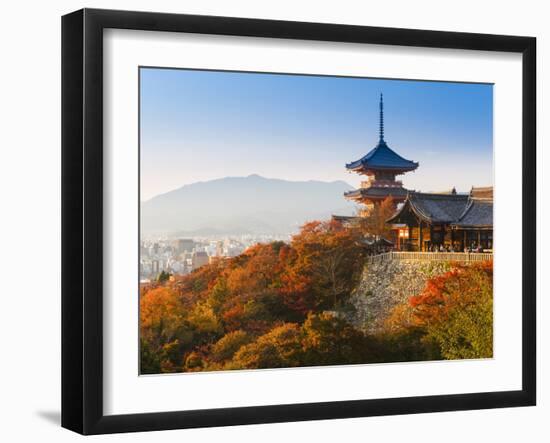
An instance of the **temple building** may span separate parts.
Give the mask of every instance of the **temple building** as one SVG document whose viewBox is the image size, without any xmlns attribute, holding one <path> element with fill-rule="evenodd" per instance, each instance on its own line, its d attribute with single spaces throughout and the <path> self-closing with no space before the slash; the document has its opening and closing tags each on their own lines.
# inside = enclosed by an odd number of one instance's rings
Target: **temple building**
<svg viewBox="0 0 550 443">
<path fill-rule="evenodd" d="M 403 187 L 402 181 L 396 181 L 396 176 L 418 169 L 419 163 L 405 159 L 389 148 L 384 139 L 384 120 L 383 97 L 381 93 L 380 98 L 379 142 L 373 149 L 360 159 L 345 165 L 348 171 L 357 173 L 365 176 L 366 180 L 362 181 L 360 188 L 345 193 L 345 198 L 366 205 L 364 212 L 368 214 L 368 210 L 388 197 L 392 197 L 395 205 L 406 200 L 408 190 Z"/>
<path fill-rule="evenodd" d="M 391 224 L 396 232 L 397 242 L 395 249 L 405 251 L 430 251 L 443 249 L 458 252 L 469 250 L 493 251 L 493 187 L 477 188 L 473 187 L 469 194 L 458 194 L 454 191 L 448 194 L 409 192 L 403 205 L 387 222 Z"/>
</svg>

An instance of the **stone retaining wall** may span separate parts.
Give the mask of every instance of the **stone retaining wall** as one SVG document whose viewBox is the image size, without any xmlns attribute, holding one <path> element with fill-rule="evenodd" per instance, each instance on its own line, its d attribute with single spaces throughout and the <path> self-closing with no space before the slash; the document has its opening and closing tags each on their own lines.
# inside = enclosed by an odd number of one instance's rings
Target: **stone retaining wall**
<svg viewBox="0 0 550 443">
<path fill-rule="evenodd" d="M 408 261 L 390 260 L 367 264 L 363 272 L 360 283 L 350 299 L 354 309 L 348 318 L 356 327 L 371 333 L 379 331 L 392 308 L 397 305 L 407 300 L 410 296 L 419 294 L 423 290 L 428 279 L 434 276 L 447 272 L 451 267 L 451 263 L 439 261 L 430 262 L 422 261 Z"/>
</svg>

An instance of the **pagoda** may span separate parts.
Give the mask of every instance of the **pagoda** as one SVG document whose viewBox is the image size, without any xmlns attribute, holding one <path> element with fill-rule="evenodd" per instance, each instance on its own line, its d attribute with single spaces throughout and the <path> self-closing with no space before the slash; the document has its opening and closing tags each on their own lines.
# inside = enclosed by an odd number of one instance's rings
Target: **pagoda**
<svg viewBox="0 0 550 443">
<path fill-rule="evenodd" d="M 363 157 L 346 165 L 346 170 L 366 176 L 366 180 L 362 181 L 359 189 L 344 193 L 345 198 L 358 202 L 367 206 L 367 211 L 375 205 L 380 203 L 388 197 L 392 198 L 395 205 L 406 200 L 407 192 L 401 181 L 396 181 L 395 176 L 418 169 L 419 163 L 405 159 L 389 148 L 384 139 L 384 119 L 383 96 L 381 93 L 380 98 L 379 140 L 377 145 Z"/>
</svg>

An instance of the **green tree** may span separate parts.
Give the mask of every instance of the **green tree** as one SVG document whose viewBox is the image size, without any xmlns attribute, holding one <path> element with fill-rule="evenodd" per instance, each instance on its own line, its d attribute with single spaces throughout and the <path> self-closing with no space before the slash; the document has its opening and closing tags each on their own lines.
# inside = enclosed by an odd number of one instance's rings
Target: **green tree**
<svg viewBox="0 0 550 443">
<path fill-rule="evenodd" d="M 304 364 L 311 365 L 348 364 L 370 362 L 375 361 L 376 357 L 367 339 L 362 332 L 356 329 L 344 320 L 337 317 L 330 313 L 322 313 L 318 314 L 309 314 L 302 327 L 303 334 L 302 343 L 305 354 Z"/>
<path fill-rule="evenodd" d="M 387 322 L 389 332 L 395 334 L 420 333 L 428 355 L 438 354 L 445 359 L 490 358 L 493 354 L 493 269 L 492 260 L 481 264 L 463 265 L 455 264 L 451 270 L 444 274 L 430 278 L 421 294 L 411 297 L 408 303 L 396 307 Z M 434 347 L 438 349 L 437 353 L 433 352 Z"/>
<path fill-rule="evenodd" d="M 187 320 L 193 329 L 195 333 L 196 338 L 203 342 L 207 342 L 220 337 L 223 333 L 223 328 L 218 318 L 212 308 L 206 302 L 199 302 L 194 307 L 192 311 L 187 315 Z"/>
<path fill-rule="evenodd" d="M 163 270 L 159 274 L 157 278 L 157 282 L 160 283 L 164 283 L 170 279 L 171 275 L 171 274 Z"/>
<path fill-rule="evenodd" d="M 203 357 L 200 353 L 193 351 L 185 356 L 184 361 L 183 367 L 185 371 L 190 372 L 196 372 L 200 371 L 204 368 L 205 364 Z"/>
<path fill-rule="evenodd" d="M 231 359 L 238 350 L 243 346 L 249 343 L 253 339 L 244 331 L 239 330 L 228 333 L 213 345 L 210 355 L 211 360 L 215 362 L 220 362 Z"/>
<path fill-rule="evenodd" d="M 156 374 L 161 372 L 161 357 L 159 353 L 152 349 L 148 341 L 140 339 L 140 374 Z"/>
<path fill-rule="evenodd" d="M 208 299 L 208 304 L 216 315 L 218 315 L 222 313 L 224 305 L 230 296 L 230 292 L 228 287 L 226 278 L 222 277 L 217 280 L 217 281 L 210 292 Z"/>
</svg>

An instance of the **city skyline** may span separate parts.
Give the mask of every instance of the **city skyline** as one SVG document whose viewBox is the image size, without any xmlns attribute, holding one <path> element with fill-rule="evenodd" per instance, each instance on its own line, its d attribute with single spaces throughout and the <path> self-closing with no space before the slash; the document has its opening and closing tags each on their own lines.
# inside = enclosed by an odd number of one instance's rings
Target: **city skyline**
<svg viewBox="0 0 550 443">
<path fill-rule="evenodd" d="M 143 201 L 188 184 L 226 177 L 257 175 L 293 181 L 344 181 L 355 188 L 362 178 L 346 173 L 345 164 L 362 157 L 374 147 L 378 139 L 378 96 L 383 92 L 386 112 L 385 138 L 389 146 L 401 155 L 420 163 L 419 170 L 401 177 L 406 188 L 426 191 L 441 191 L 455 187 L 463 193 L 474 185 L 492 185 L 492 159 L 493 155 L 492 116 L 493 94 L 492 85 L 459 83 L 332 77 L 141 68 L 140 96 L 141 106 L 141 196 Z"/>
</svg>

